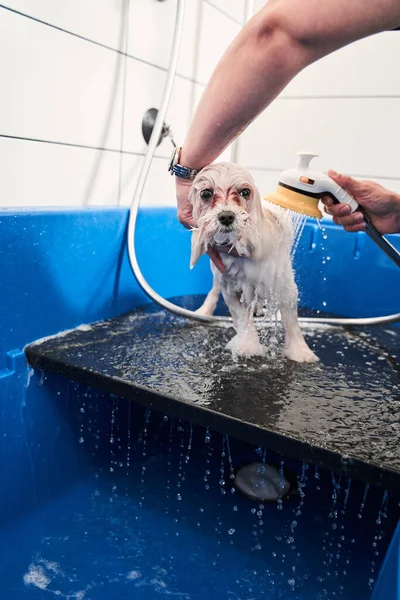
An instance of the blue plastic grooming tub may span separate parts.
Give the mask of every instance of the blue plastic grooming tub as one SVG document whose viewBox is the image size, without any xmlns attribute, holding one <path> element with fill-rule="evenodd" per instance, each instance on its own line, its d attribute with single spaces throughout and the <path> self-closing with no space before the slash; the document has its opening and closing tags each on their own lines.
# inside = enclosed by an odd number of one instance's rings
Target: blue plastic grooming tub
<svg viewBox="0 0 400 600">
<path fill-rule="evenodd" d="M 386 600 L 400 600 L 399 495 L 385 495 L 385 490 L 341 476 L 289 458 L 284 464 L 297 482 L 297 492 L 280 509 L 255 504 L 231 491 L 234 464 L 262 460 L 279 465 L 283 457 L 244 442 L 160 413 L 60 377 L 30 369 L 23 348 L 35 340 L 130 311 L 149 302 L 134 281 L 127 259 L 125 241 L 128 213 L 126 209 L 92 208 L 80 210 L 0 211 L 0 332 L 0 522 L 0 596 L 7 599 L 61 597 L 80 600 L 147 598 L 175 595 L 192 600 L 203 598 L 320 600 L 330 598 Z M 349 235 L 332 224 L 326 225 L 327 241 L 316 223 L 308 221 L 297 251 L 295 265 L 303 308 L 349 316 L 374 316 L 398 312 L 400 279 L 398 271 L 364 234 Z M 164 298 L 201 295 L 207 292 L 212 281 L 206 257 L 191 272 L 188 267 L 190 236 L 176 221 L 174 209 L 148 209 L 140 212 L 138 257 L 145 277 Z M 392 242 L 400 248 L 400 238 L 392 235 Z"/>
</svg>

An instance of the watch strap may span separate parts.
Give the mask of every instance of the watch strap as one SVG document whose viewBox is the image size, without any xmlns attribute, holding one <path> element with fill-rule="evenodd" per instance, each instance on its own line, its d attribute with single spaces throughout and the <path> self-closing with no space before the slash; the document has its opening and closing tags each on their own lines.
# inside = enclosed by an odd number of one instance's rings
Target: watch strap
<svg viewBox="0 0 400 600">
<path fill-rule="evenodd" d="M 171 169 L 172 174 L 174 174 L 178 177 L 190 180 L 194 180 L 199 171 L 197 170 L 188 168 L 183 166 L 179 164 L 177 164 Z"/>
</svg>

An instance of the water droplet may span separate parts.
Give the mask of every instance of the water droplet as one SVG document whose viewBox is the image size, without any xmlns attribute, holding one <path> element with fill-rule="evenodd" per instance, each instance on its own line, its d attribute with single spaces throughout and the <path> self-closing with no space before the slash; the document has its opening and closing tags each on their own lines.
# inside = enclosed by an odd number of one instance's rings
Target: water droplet
<svg viewBox="0 0 400 600">
<path fill-rule="evenodd" d="M 235 533 L 235 529 L 232 528 L 228 530 L 228 534 L 231 535 L 233 535 Z"/>
<path fill-rule="evenodd" d="M 79 438 L 79 442 L 80 444 L 84 443 L 84 438 L 82 437 Z"/>
</svg>

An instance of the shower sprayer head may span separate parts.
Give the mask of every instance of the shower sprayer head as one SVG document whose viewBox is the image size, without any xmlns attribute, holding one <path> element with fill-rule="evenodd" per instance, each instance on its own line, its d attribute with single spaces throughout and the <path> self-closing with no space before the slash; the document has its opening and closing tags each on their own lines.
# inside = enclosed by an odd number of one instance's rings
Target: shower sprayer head
<svg viewBox="0 0 400 600">
<path fill-rule="evenodd" d="M 358 206 L 357 202 L 331 178 L 324 173 L 315 171 L 310 171 L 309 164 L 312 158 L 319 155 L 308 152 L 301 152 L 297 154 L 300 158 L 299 165 L 295 168 L 284 171 L 281 174 L 278 186 L 274 193 L 267 195 L 265 199 L 283 208 L 318 219 L 321 219 L 323 215 L 318 206 L 319 201 L 322 196 L 327 195 L 333 197 L 336 202 L 345 203 L 351 207 L 351 212 L 357 211 Z"/>
<path fill-rule="evenodd" d="M 300 156 L 299 165 L 295 168 L 282 171 L 278 186 L 275 192 L 266 196 L 266 200 L 285 209 L 321 220 L 323 216 L 317 205 L 322 196 L 331 196 L 335 203 L 347 204 L 350 208 L 352 213 L 358 210 L 362 211 L 366 219 L 365 232 L 389 257 L 400 268 L 400 253 L 371 223 L 364 212 L 355 199 L 326 174 L 318 171 L 310 171 L 309 164 L 312 158 L 319 155 L 307 152 L 302 152 L 297 154 Z"/>
</svg>

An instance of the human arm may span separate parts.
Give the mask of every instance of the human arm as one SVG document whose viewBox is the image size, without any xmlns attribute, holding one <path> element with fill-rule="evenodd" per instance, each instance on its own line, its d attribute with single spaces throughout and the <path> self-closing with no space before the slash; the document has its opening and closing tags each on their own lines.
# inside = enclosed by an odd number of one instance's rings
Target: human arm
<svg viewBox="0 0 400 600">
<path fill-rule="evenodd" d="M 245 26 L 227 50 L 214 71 L 199 104 L 183 147 L 180 159 L 181 164 L 198 170 L 217 158 L 222 152 L 274 99 L 298 73 L 308 65 L 322 57 L 354 41 L 381 31 L 392 29 L 400 24 L 400 2 L 395 0 L 303 0 L 271 0 Z M 188 188 L 185 182 L 176 178 L 178 205 L 178 218 L 184 225 L 191 225 L 191 208 L 187 198 Z"/>
</svg>

